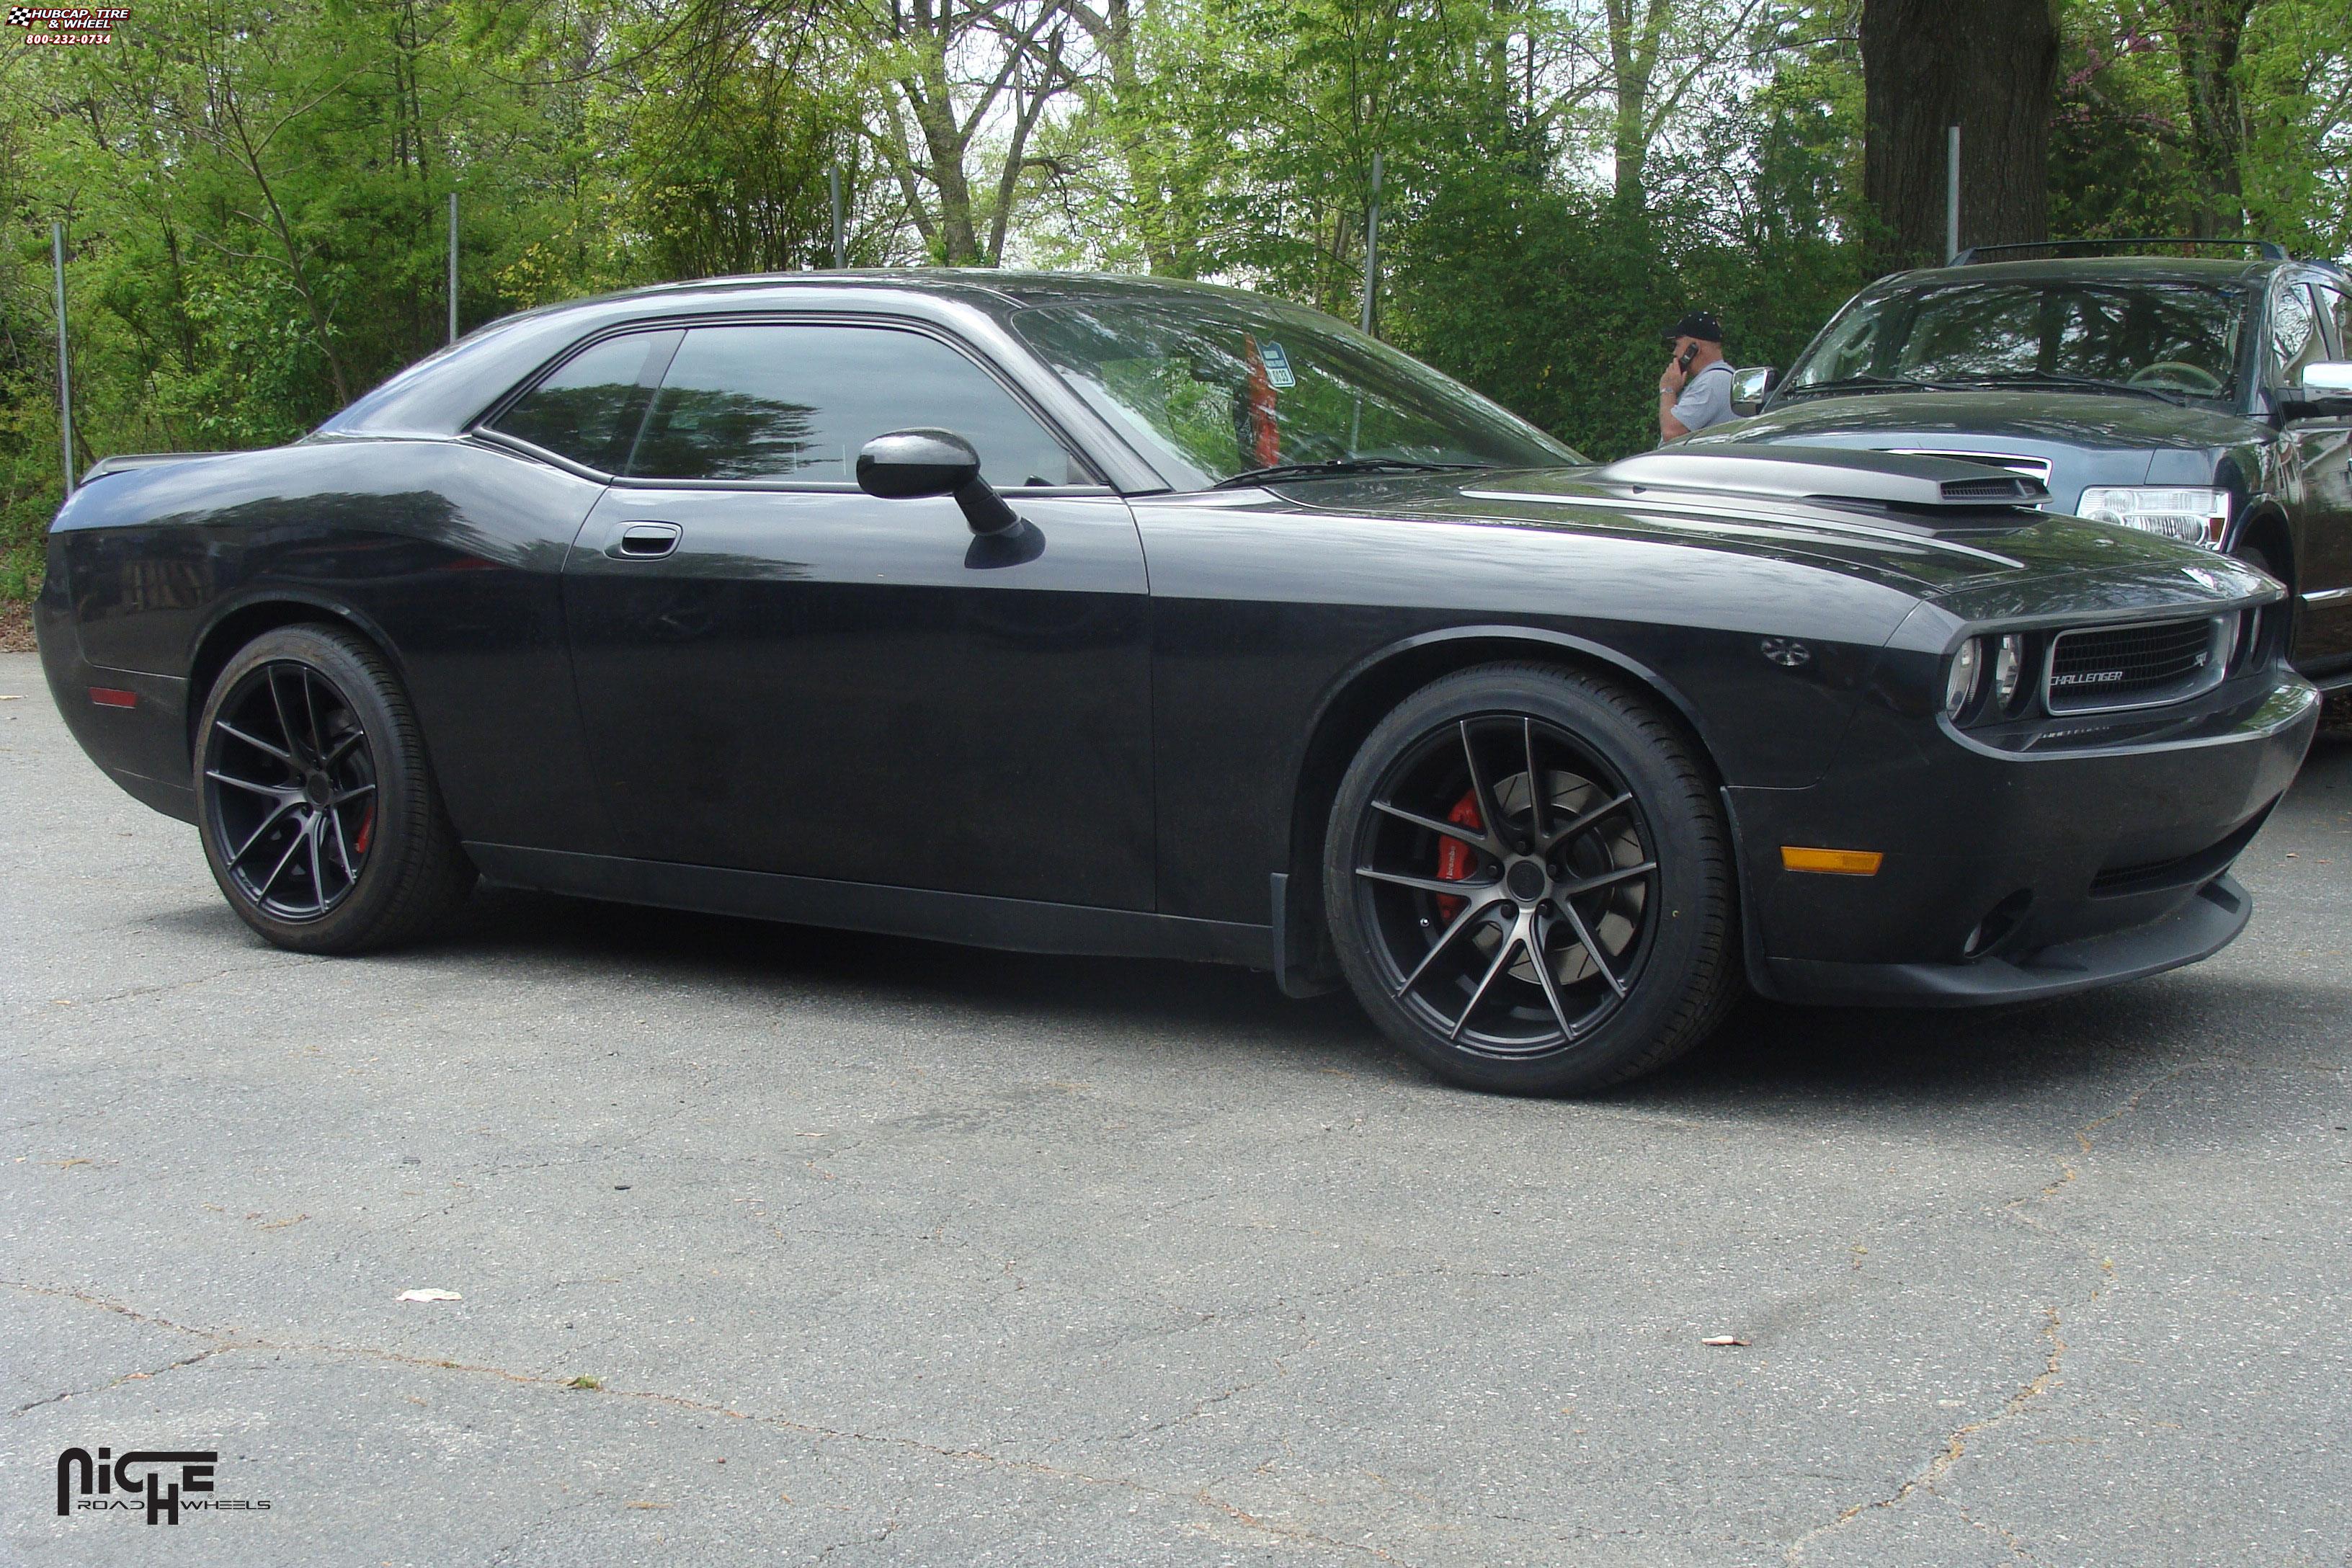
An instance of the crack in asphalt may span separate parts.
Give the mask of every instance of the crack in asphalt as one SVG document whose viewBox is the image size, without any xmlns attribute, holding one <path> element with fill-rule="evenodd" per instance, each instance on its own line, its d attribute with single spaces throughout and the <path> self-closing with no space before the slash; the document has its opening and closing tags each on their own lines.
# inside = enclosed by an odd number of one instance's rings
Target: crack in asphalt
<svg viewBox="0 0 2352 1568">
<path fill-rule="evenodd" d="M 2066 1342 L 2061 1336 L 2062 1320 L 2056 1306 L 2043 1306 L 2046 1321 L 2042 1332 L 2050 1345 L 2043 1371 L 2011 1394 L 1997 1412 L 1956 1428 L 1927 1463 L 1886 1497 L 1848 1506 L 1832 1520 L 1798 1536 L 1784 1552 L 1783 1563 L 1795 1568 L 1811 1544 L 1872 1512 L 1895 1508 L 1922 1489 L 1954 1509 L 1970 1527 L 1997 1538 L 2015 1558 L 2030 1563 L 2038 1561 L 2018 1536 L 1997 1523 L 1982 1521 L 1937 1489 L 1938 1481 L 1965 1454 L 1969 1438 L 2013 1417 L 2056 1383 Z M 2058 1176 L 2034 1192 L 2008 1201 L 1998 1211 L 2055 1240 L 2080 1247 L 2102 1274 L 2083 1304 L 2096 1302 L 2115 1276 L 2115 1264 L 2096 1248 L 2071 1239 L 2029 1212 L 2030 1206 L 2048 1202 L 2081 1177 L 2079 1160 L 2088 1159 L 2103 1130 L 2138 1110 L 2149 1094 L 2197 1069 L 2240 1058 L 2216 1054 L 2179 1063 L 2138 1087 L 2108 1110 L 2074 1129 L 2076 1149 L 2074 1159 L 2060 1158 Z"/>
<path fill-rule="evenodd" d="M 109 1391 L 131 1381 L 151 1379 L 173 1370 L 194 1364 L 233 1348 L 226 1344 L 215 1344 L 193 1355 L 171 1362 L 147 1371 L 126 1373 L 102 1384 L 85 1388 L 66 1390 L 20 1405 L 10 1413 L 12 1417 L 21 1415 L 32 1410 L 87 1395 Z"/>
<path fill-rule="evenodd" d="M 1969 1439 L 2012 1418 L 2056 1383 L 2067 1344 L 2061 1335 L 2062 1321 L 2056 1308 L 2045 1308 L 2046 1321 L 2042 1332 L 2050 1346 L 2042 1372 L 2011 1394 L 1998 1411 L 1956 1428 L 1927 1463 L 1886 1497 L 1849 1506 L 1829 1521 L 1805 1532 L 1790 1544 L 1783 1555 L 1784 1564 L 1799 1564 L 1811 1542 L 1838 1531 L 1868 1513 L 1897 1507 L 1921 1489 L 1939 1498 L 1936 1484 L 1966 1453 Z"/>
<path fill-rule="evenodd" d="M 829 1427 L 781 1415 L 750 1413 L 693 1395 L 603 1385 L 592 1390 L 575 1389 L 560 1374 L 530 1373 L 362 1346 L 284 1341 L 183 1323 L 89 1291 L 7 1279 L 0 1284 L 22 1293 L 69 1300 L 209 1342 L 210 1349 L 172 1365 L 184 1365 L 236 1349 L 362 1359 L 431 1371 L 444 1371 L 493 1378 L 520 1384 L 562 1390 L 572 1398 L 586 1395 L 651 1403 L 738 1420 L 826 1441 L 879 1447 L 1083 1485 L 1123 1490 L 1160 1501 L 1195 1505 L 1271 1539 L 1294 1544 L 1360 1553 L 1385 1563 L 1404 1562 L 1379 1545 L 1347 1541 L 1265 1518 L 1213 1495 L 1206 1487 L 1187 1493 L 1125 1477 L 1099 1474 L 973 1448 L 950 1447 L 907 1436 Z M 117 1380 L 110 1387 L 149 1373 L 134 1373 Z M 53 1402 L 43 1400 L 15 1414 Z"/>
</svg>

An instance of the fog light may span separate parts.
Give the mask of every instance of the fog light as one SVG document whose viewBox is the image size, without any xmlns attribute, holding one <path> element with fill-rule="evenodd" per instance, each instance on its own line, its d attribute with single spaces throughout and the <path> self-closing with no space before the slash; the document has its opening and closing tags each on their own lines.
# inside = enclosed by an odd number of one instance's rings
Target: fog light
<svg viewBox="0 0 2352 1568">
<path fill-rule="evenodd" d="M 1984 662 L 1979 646 L 1980 639 L 1971 638 L 1962 644 L 1954 655 L 1948 670 L 1944 707 L 1947 717 L 1956 721 L 1967 708 L 1976 694 Z"/>
</svg>

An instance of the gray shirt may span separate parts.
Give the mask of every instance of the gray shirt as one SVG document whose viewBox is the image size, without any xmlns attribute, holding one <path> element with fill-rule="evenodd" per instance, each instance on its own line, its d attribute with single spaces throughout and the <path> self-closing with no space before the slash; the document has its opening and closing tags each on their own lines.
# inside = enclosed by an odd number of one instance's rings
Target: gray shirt
<svg viewBox="0 0 2352 1568">
<path fill-rule="evenodd" d="M 1732 369 L 1727 361 L 1716 360 L 1691 376 L 1671 411 L 1675 418 L 1694 433 L 1731 420 L 1736 416 L 1731 403 Z"/>
</svg>

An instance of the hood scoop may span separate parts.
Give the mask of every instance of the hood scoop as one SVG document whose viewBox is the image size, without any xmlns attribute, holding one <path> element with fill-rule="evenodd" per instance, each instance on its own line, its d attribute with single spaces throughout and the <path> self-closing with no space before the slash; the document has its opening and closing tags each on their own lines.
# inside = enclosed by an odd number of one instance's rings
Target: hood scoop
<svg viewBox="0 0 2352 1568">
<path fill-rule="evenodd" d="M 2046 487 L 2035 478 L 2012 472 L 1990 471 L 1982 462 L 1883 451 L 1777 445 L 1752 453 L 1671 447 L 1623 458 L 1595 470 L 1593 479 L 1638 490 L 1650 488 L 1727 492 L 1791 500 L 1929 514 L 1919 521 L 1948 526 L 1962 520 L 1949 514 L 2036 507 L 2050 499 Z M 2014 527 L 2019 520 L 2005 516 L 1999 523 Z"/>
</svg>

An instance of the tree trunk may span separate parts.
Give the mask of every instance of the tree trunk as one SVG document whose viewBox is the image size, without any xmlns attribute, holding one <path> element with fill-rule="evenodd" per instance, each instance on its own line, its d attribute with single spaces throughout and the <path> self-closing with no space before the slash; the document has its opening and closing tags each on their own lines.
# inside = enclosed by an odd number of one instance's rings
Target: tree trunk
<svg viewBox="0 0 2352 1568">
<path fill-rule="evenodd" d="M 2041 241 L 2048 237 L 2048 148 L 2058 59 L 2058 36 L 2052 0 L 1864 0 L 1860 32 L 1865 89 L 1864 195 L 1885 227 L 1880 240 L 1891 266 L 1945 259 L 1948 127 L 1961 127 L 1960 245 Z"/>
<path fill-rule="evenodd" d="M 2174 39 L 2188 110 L 2188 151 L 2199 180 L 2197 230 L 2198 237 L 2230 237 L 2239 233 L 2244 223 L 2242 163 L 2245 125 L 2237 69 L 2242 37 L 2255 0 L 2170 0 Z"/>
</svg>

